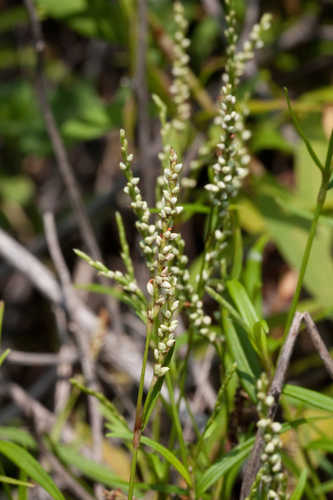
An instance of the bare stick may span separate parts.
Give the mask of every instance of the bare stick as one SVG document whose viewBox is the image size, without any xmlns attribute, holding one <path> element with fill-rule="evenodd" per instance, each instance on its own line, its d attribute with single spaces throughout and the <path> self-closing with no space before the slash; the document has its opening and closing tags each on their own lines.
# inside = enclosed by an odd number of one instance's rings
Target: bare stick
<svg viewBox="0 0 333 500">
<path fill-rule="evenodd" d="M 303 318 L 306 324 L 309 333 L 315 348 L 318 352 L 318 353 L 324 364 L 331 378 L 333 379 L 333 361 L 330 354 L 325 345 L 320 335 L 316 326 L 309 313 L 305 311 Z"/>
<path fill-rule="evenodd" d="M 27 250 L 4 231 L 0 227 L 0 254 L 15 268 L 27 276 L 30 281 L 39 289 L 42 294 L 50 300 L 53 304 L 62 305 L 62 293 L 60 287 L 51 271 Z M 123 333 L 117 336 L 110 329 L 101 353 L 108 363 L 110 363 L 117 368 L 126 372 L 137 382 L 139 382 L 141 361 L 140 346 L 142 344 L 136 342 Z M 86 331 L 93 332 L 99 328 L 99 318 L 76 297 L 71 310 L 71 320 Z M 145 387 L 149 389 L 153 373 L 152 367 L 148 365 L 146 370 Z M 165 397 L 168 394 L 164 392 Z"/>
<path fill-rule="evenodd" d="M 277 367 L 268 394 L 273 396 L 275 401 L 268 414 L 268 418 L 274 419 L 278 406 L 291 356 L 293 352 L 296 340 L 299 333 L 302 320 L 304 320 L 315 348 L 318 352 L 331 378 L 333 379 L 333 361 L 324 343 L 321 338 L 316 326 L 309 313 L 305 312 L 304 313 L 296 312 L 287 337 L 280 354 Z M 241 490 L 241 500 L 244 500 L 248 495 L 260 467 L 260 457 L 264 443 L 262 430 L 258 430 L 257 433 L 255 443 L 246 467 Z"/>
<path fill-rule="evenodd" d="M 71 348 L 71 352 L 67 352 L 65 357 L 60 356 L 59 354 L 47 353 L 33 353 L 14 350 L 11 350 L 9 354 L 6 359 L 6 363 L 7 362 L 20 365 L 31 366 L 47 366 L 56 365 L 60 364 L 65 361 L 67 363 L 73 363 L 78 360 L 78 354 L 74 352 L 73 348 Z"/>
<path fill-rule="evenodd" d="M 71 284 L 71 278 L 63 257 L 58 240 L 53 214 L 49 212 L 44 214 L 44 223 L 47 241 L 48 241 L 50 253 L 58 273 L 63 289 L 65 305 L 70 313 L 75 292 Z M 72 330 L 81 355 L 80 360 L 83 374 L 87 382 L 91 389 L 98 391 L 99 389 L 96 379 L 94 362 L 90 347 L 89 338 L 86 332 L 80 327 L 73 325 Z M 102 445 L 103 439 L 102 435 L 103 421 L 98 405 L 98 401 L 93 396 L 88 396 L 88 401 L 90 413 L 92 440 L 93 438 L 93 457 L 96 462 L 100 462 L 102 458 Z M 96 484 L 94 489 L 96 497 L 102 500 L 103 496 L 100 485 Z"/>
<path fill-rule="evenodd" d="M 296 312 L 287 337 L 280 354 L 277 367 L 275 373 L 269 392 L 273 396 L 275 401 L 274 405 L 270 408 L 268 417 L 273 419 L 276 413 L 287 370 L 297 337 L 300 325 L 303 318 L 303 313 Z M 260 458 L 264 442 L 262 430 L 258 429 L 254 446 L 247 463 L 241 489 L 241 500 L 243 500 L 248 496 L 260 466 Z"/>
</svg>

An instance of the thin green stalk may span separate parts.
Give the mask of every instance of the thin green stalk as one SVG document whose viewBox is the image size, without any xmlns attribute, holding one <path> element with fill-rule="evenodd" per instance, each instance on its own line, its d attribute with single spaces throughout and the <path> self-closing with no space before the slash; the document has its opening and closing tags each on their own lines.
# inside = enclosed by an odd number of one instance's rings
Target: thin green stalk
<svg viewBox="0 0 333 500">
<path fill-rule="evenodd" d="M 142 366 L 136 407 L 136 412 L 134 428 L 133 435 L 133 452 L 131 464 L 129 486 L 128 496 L 128 500 L 132 500 L 133 496 L 136 471 L 137 455 L 141 437 L 142 427 L 142 405 L 144 386 L 144 382 L 145 374 L 149 351 L 150 342 L 152 334 L 153 328 L 153 322 L 149 317 L 147 320 L 147 332 Z"/>
<path fill-rule="evenodd" d="M 181 426 L 177 405 L 175 399 L 173 387 L 170 372 L 167 372 L 165 379 L 167 385 L 170 398 L 170 403 L 172 415 L 178 438 L 182 460 L 185 466 L 189 465 L 188 464 L 188 456 L 186 447 Z"/>
<path fill-rule="evenodd" d="M 288 334 L 292 321 L 294 317 L 299 300 L 300 293 L 302 288 L 305 274 L 311 252 L 312 247 L 317 228 L 320 215 L 326 198 L 327 188 L 327 181 L 323 178 L 317 199 L 317 204 L 307 241 L 305 249 L 303 256 L 295 293 L 293 297 L 292 303 L 290 307 L 284 332 L 283 339 L 284 340 Z"/>
</svg>

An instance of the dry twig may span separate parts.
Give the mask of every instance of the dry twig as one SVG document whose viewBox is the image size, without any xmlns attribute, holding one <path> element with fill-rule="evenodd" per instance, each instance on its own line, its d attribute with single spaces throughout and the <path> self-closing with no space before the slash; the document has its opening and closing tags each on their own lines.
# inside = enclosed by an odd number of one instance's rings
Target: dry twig
<svg viewBox="0 0 333 500">
<path fill-rule="evenodd" d="M 71 281 L 70 274 L 65 263 L 60 247 L 56 231 L 56 227 L 53 215 L 50 213 L 44 213 L 44 222 L 45 230 L 51 256 L 59 276 L 62 287 L 65 307 L 70 312 L 75 294 Z M 71 329 L 74 335 L 80 354 L 80 360 L 83 374 L 87 383 L 91 389 L 98 391 L 99 389 L 96 378 L 94 362 L 87 333 L 80 327 L 73 325 Z M 100 462 L 102 458 L 103 424 L 102 416 L 99 410 L 98 402 L 93 396 L 88 396 L 91 430 L 93 442 L 93 457 L 96 462 Z M 96 484 L 94 489 L 96 497 L 100 500 L 102 500 L 103 496 L 101 486 Z"/>
<path fill-rule="evenodd" d="M 295 345 L 302 321 L 304 320 L 307 326 L 308 331 L 315 347 L 324 363 L 327 370 L 333 380 L 333 361 L 309 313 L 296 312 L 287 337 L 280 354 L 277 367 L 268 394 L 273 396 L 274 400 L 274 404 L 271 408 L 267 417 L 273 420 L 277 411 L 280 398 L 285 380 L 286 374 Z M 264 444 L 263 433 L 260 429 L 258 429 L 254 446 L 247 464 L 244 475 L 241 491 L 241 500 L 244 500 L 248 495 L 260 467 L 260 458 Z"/>
</svg>

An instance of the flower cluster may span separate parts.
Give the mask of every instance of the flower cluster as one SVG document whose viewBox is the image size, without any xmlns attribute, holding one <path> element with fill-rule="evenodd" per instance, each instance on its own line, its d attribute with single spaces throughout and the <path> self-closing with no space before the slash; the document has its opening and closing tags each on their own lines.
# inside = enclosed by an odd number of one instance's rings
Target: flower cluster
<svg viewBox="0 0 333 500">
<path fill-rule="evenodd" d="M 226 5 L 228 11 L 226 18 L 228 26 L 225 32 L 227 40 L 227 60 L 224 74 L 222 78 L 223 82 L 219 99 L 219 108 L 215 123 L 221 127 L 221 132 L 216 152 L 217 160 L 212 168 L 212 183 L 206 185 L 206 189 L 211 193 L 213 203 L 220 208 L 220 216 L 224 215 L 230 199 L 238 193 L 242 180 L 247 174 L 247 166 L 250 162 L 250 158 L 245 147 L 245 143 L 250 137 L 250 132 L 243 126 L 246 113 L 246 109 L 239 106 L 236 99 L 236 89 L 244 70 L 245 63 L 254 57 L 254 50 L 263 47 L 262 37 L 265 30 L 269 30 L 272 17 L 268 14 L 264 14 L 260 22 L 254 26 L 249 36 L 249 40 L 245 42 L 243 50 L 236 52 L 236 46 L 238 38 L 236 27 L 237 27 L 236 13 L 227 0 Z"/>
<path fill-rule="evenodd" d="M 204 272 L 207 277 L 211 275 L 216 264 L 221 262 L 223 258 L 223 252 L 231 232 L 230 227 L 231 223 L 228 209 L 230 202 L 238 193 L 243 180 L 247 174 L 250 157 L 245 146 L 246 142 L 250 137 L 250 132 L 245 128 L 244 123 L 247 112 L 245 106 L 241 107 L 236 98 L 236 91 L 240 78 L 244 71 L 244 65 L 254 54 L 254 50 L 262 47 L 262 33 L 270 27 L 270 16 L 264 15 L 259 24 L 254 26 L 248 42 L 246 42 L 242 51 L 237 52 L 236 47 L 238 38 L 236 14 L 231 5 L 231 0 L 226 0 L 226 6 L 227 12 L 226 19 L 228 26 L 225 32 L 227 40 L 227 58 L 219 101 L 218 114 L 214 121 L 220 128 L 220 134 L 216 149 L 216 159 L 211 168 L 210 182 L 204 187 L 210 194 L 211 201 L 216 211 L 216 220 L 205 255 Z"/>
<path fill-rule="evenodd" d="M 279 435 L 282 428 L 281 424 L 273 421 L 269 418 L 270 410 L 274 404 L 274 397 L 268 393 L 268 381 L 267 376 L 264 372 L 257 382 L 257 393 L 258 403 L 257 407 L 260 419 L 257 423 L 258 428 L 262 431 L 265 445 L 260 458 L 261 460 L 260 479 L 262 486 L 267 492 L 267 498 L 273 500 L 280 500 L 285 498 L 286 482 L 286 477 L 282 467 L 281 451 L 282 443 Z M 256 481 L 254 489 L 258 486 Z"/>
<path fill-rule="evenodd" d="M 146 259 L 147 264 L 150 270 L 153 264 L 153 258 L 154 254 L 153 249 L 153 244 L 157 235 L 155 224 L 149 224 L 150 218 L 150 213 L 147 202 L 143 199 L 138 185 L 140 180 L 139 177 L 135 177 L 132 170 L 133 154 L 128 152 L 128 142 L 126 138 L 125 132 L 122 128 L 120 132 L 122 161 L 120 163 L 120 169 L 124 171 L 127 181 L 124 191 L 131 199 L 131 206 L 137 218 L 136 226 L 142 238 L 140 245 Z"/>
<path fill-rule="evenodd" d="M 264 32 L 269 30 L 272 22 L 272 18 L 270 14 L 265 13 L 260 20 L 260 22 L 254 25 L 252 29 L 248 39 L 244 44 L 242 50 L 236 54 L 236 72 L 237 84 L 239 79 L 242 75 L 244 71 L 244 66 L 249 60 L 253 59 L 255 50 L 261 49 L 264 46 L 263 39 Z"/>
<path fill-rule="evenodd" d="M 185 50 L 189 47 L 190 41 L 185 35 L 188 24 L 184 16 L 184 9 L 182 4 L 178 0 L 174 4 L 174 12 L 177 29 L 174 38 L 174 61 L 172 71 L 174 79 L 170 89 L 174 102 L 176 105 L 176 117 L 173 119 L 172 124 L 176 130 L 183 130 L 190 117 L 190 105 L 188 101 L 190 95 L 188 83 L 188 67 L 189 57 Z"/>
<path fill-rule="evenodd" d="M 158 233 L 155 239 L 156 251 L 153 267 L 154 275 L 147 285 L 148 292 L 154 296 L 153 310 L 157 306 L 160 313 L 160 325 L 157 330 L 157 336 L 154 350 L 155 364 L 154 371 L 156 376 L 163 376 L 169 368 L 162 365 L 166 355 L 175 342 L 174 333 L 178 323 L 175 316 L 179 309 L 180 303 L 177 299 L 178 279 L 177 281 L 178 268 L 176 263 L 180 257 L 179 244 L 181 236 L 173 230 L 174 218 L 181 213 L 182 209 L 178 202 L 180 188 L 179 183 L 179 175 L 183 165 L 177 161 L 177 153 L 171 148 L 169 159 L 169 165 L 163 169 L 163 173 L 161 177 L 162 195 L 160 200 L 157 204 L 158 216 L 155 226 Z"/>
</svg>

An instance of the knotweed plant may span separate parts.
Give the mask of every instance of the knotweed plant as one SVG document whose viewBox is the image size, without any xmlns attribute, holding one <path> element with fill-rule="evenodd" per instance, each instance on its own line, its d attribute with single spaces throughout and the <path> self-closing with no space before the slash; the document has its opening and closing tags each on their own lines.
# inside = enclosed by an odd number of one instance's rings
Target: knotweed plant
<svg viewBox="0 0 333 500">
<path fill-rule="evenodd" d="M 271 18 L 266 13 L 250 32 L 248 40 L 239 48 L 238 39 L 239 25 L 232 0 L 225 0 L 225 15 L 226 61 L 214 120 L 215 139 L 209 138 L 201 148 L 198 156 L 192 163 L 192 170 L 206 166 L 209 180 L 205 185 L 204 196 L 208 213 L 203 240 L 203 251 L 198 261 L 190 265 L 185 242 L 179 230 L 184 213 L 182 186 L 184 144 L 189 140 L 191 78 L 189 65 L 187 27 L 183 5 L 178 1 L 174 3 L 174 19 L 172 81 L 170 91 L 174 104 L 173 110 L 169 110 L 159 96 L 153 96 L 161 121 L 160 175 L 157 180 L 155 207 L 149 207 L 140 189 L 140 178 L 135 175 L 135 158 L 129 147 L 125 130 L 120 131 L 122 161 L 120 167 L 126 179 L 125 193 L 136 218 L 136 228 L 140 237 L 140 246 L 150 277 L 142 290 L 138 285 L 121 216 L 116 214 L 125 271 L 113 271 L 80 251 L 75 251 L 101 274 L 111 279 L 145 325 L 146 336 L 133 431 L 113 413 L 110 426 L 113 437 L 120 437 L 127 442 L 132 455 L 130 479 L 126 489 L 129 500 L 150 488 L 160 491 L 158 499 L 174 493 L 185 498 L 229 498 L 239 467 L 251 450 L 253 442 L 246 436 L 236 446 L 231 429 L 240 410 L 233 405 L 235 393 L 245 391 L 247 400 L 256 405 L 259 416 L 257 427 L 264 440 L 264 448 L 247 499 L 286 499 L 287 479 L 283 471 L 280 434 L 282 426 L 269 417 L 274 399 L 268 392 L 269 379 L 274 369 L 266 338 L 267 326 L 254 302 L 254 290 L 260 282 L 259 265 L 244 285 L 241 280 L 240 231 L 236 211 L 236 201 L 251 160 L 246 144 L 251 135 L 246 125 L 247 113 L 247 97 L 241 96 L 239 91 L 247 63 L 263 45 L 264 33 L 270 28 Z M 186 389 L 188 374 L 197 346 L 216 350 L 221 381 L 215 405 L 210 416 L 203 424 L 196 421 Z M 171 423 L 168 447 L 162 445 L 161 417 L 163 410 Z M 149 361 L 154 369 L 148 393 L 144 392 L 145 374 Z M 207 293 L 219 307 L 210 307 L 213 313 L 206 312 Z M 153 416 L 152 439 L 142 434 Z M 192 428 L 190 447 L 184 436 L 184 426 Z M 183 478 L 172 485 L 171 466 Z M 151 458 L 145 451 L 146 445 L 164 458 Z M 138 477 L 144 479 L 142 484 L 135 484 Z M 259 246 L 252 252 L 258 256 Z M 268 372 L 260 376 L 263 368 Z M 152 469 L 147 472 L 148 462 Z"/>
</svg>

